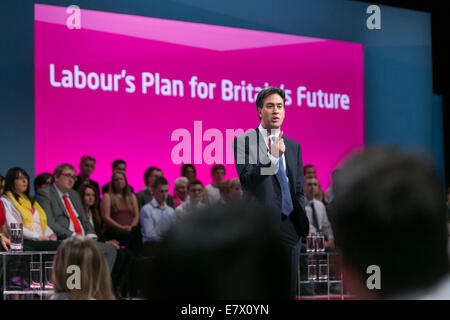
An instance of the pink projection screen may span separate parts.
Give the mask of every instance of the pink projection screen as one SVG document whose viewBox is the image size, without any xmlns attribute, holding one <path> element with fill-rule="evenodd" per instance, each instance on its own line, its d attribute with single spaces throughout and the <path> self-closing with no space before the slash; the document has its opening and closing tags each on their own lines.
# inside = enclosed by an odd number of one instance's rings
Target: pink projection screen
<svg viewBox="0 0 450 320">
<path fill-rule="evenodd" d="M 350 152 L 364 145 L 363 78 L 363 49 L 362 44 L 267 32 L 80 9 L 79 15 L 65 7 L 35 4 L 35 173 L 52 172 L 59 163 L 70 163 L 77 168 L 81 155 L 92 155 L 98 160 L 92 178 L 102 185 L 111 178 L 111 162 L 119 157 L 128 163 L 127 179 L 137 192 L 144 186 L 143 175 L 148 166 L 156 166 L 162 169 L 173 190 L 173 182 L 179 176 L 182 162 L 196 164 L 198 178 L 206 184 L 211 183 L 210 168 L 215 163 L 225 164 L 227 179 L 236 177 L 232 147 L 233 137 L 259 125 L 255 102 L 256 93 L 268 84 L 286 89 L 286 117 L 282 127 L 285 135 L 299 142 L 302 148 L 304 164 L 315 164 L 319 180 L 325 190 L 330 185 L 330 173 Z"/>
</svg>

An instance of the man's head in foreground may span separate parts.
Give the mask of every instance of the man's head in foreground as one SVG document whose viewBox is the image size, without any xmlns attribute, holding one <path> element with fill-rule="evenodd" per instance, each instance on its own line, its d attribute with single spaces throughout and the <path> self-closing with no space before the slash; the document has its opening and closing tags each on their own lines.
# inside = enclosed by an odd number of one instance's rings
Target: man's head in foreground
<svg viewBox="0 0 450 320">
<path fill-rule="evenodd" d="M 329 208 L 329 219 L 333 228 L 336 246 L 341 253 L 343 276 L 350 291 L 359 298 L 387 298 L 405 295 L 435 286 L 449 271 L 449 260 L 447 251 L 448 235 L 445 206 L 442 192 L 430 160 L 406 152 L 391 148 L 374 148 L 355 155 L 345 164 L 333 182 L 335 197 Z M 380 276 L 380 289 L 368 289 L 367 282 L 376 283 L 368 279 L 375 273 L 367 270 L 369 266 L 379 266 Z"/>
<path fill-rule="evenodd" d="M 157 251 L 151 250 L 153 258 L 147 262 L 148 266 L 142 265 L 148 276 L 141 281 L 144 296 L 153 299 L 289 299 L 288 277 L 289 269 L 278 234 L 264 217 L 264 209 L 257 209 L 247 204 L 240 203 L 231 205 L 220 205 L 205 209 L 188 216 L 181 224 L 177 224 L 168 234 Z"/>
</svg>

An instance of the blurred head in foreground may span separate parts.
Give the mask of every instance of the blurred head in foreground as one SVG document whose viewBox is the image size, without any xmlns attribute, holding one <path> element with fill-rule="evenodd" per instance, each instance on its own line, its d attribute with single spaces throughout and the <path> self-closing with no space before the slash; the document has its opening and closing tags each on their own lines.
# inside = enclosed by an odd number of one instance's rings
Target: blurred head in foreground
<svg viewBox="0 0 450 320">
<path fill-rule="evenodd" d="M 93 239 L 86 237 L 75 236 L 77 237 L 71 237 L 63 241 L 57 250 L 54 263 L 53 273 L 53 277 L 55 284 L 55 293 L 60 299 L 79 300 L 87 300 L 91 299 L 102 300 L 114 300 L 115 298 L 112 292 L 110 274 L 106 260 L 100 248 Z M 77 272 L 74 267 L 79 267 L 79 274 L 80 278 L 77 286 Z"/>
<path fill-rule="evenodd" d="M 422 292 L 440 283 L 449 271 L 449 260 L 447 251 L 448 237 L 444 199 L 431 160 L 412 153 L 392 148 L 369 148 L 348 160 L 333 181 L 334 199 L 329 208 L 329 219 L 333 228 L 336 246 L 341 252 L 343 276 L 350 291 L 359 298 L 367 299 L 378 298 L 384 299 L 402 296 L 406 297 L 413 292 Z M 368 270 L 368 266 L 378 266 L 380 273 L 380 289 L 368 289 L 368 282 L 373 283 L 369 278 L 376 273 Z"/>
<path fill-rule="evenodd" d="M 257 208 L 248 204 L 230 204 L 228 205 L 219 205 L 195 212 L 169 232 L 167 237 L 158 248 L 151 263 L 147 264 L 148 278 L 143 280 L 143 295 L 149 299 L 284 299 L 289 299 L 289 282 L 285 280 L 290 270 L 282 253 L 282 247 L 277 233 L 271 227 L 265 219 L 261 208 Z"/>
</svg>

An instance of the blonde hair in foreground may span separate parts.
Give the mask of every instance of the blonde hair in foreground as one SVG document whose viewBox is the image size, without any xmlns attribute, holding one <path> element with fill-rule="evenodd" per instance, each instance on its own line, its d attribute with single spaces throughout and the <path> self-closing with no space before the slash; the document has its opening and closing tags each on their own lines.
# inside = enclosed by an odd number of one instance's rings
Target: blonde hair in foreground
<svg viewBox="0 0 450 320">
<path fill-rule="evenodd" d="M 115 297 L 112 291 L 110 272 L 105 258 L 100 248 L 92 238 L 77 236 L 64 240 L 58 248 L 56 254 L 54 262 L 53 277 L 55 284 L 55 293 L 67 293 L 70 300 L 85 300 L 89 299 L 106 300 L 114 300 Z M 81 279 L 80 284 L 80 289 L 70 289 L 67 285 L 67 279 L 72 276 L 72 273 L 67 273 L 68 267 L 72 265 L 79 266 Z"/>
</svg>

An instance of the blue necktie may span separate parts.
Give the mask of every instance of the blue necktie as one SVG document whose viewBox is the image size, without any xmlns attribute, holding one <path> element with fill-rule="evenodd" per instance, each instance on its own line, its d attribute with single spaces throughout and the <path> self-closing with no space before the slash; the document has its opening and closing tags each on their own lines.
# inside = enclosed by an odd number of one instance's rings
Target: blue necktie
<svg viewBox="0 0 450 320">
<path fill-rule="evenodd" d="M 284 166 L 283 159 L 281 156 L 279 159 L 279 169 L 276 175 L 277 175 L 281 188 L 281 193 L 282 201 L 281 212 L 288 217 L 293 210 L 293 205 L 290 192 L 289 185 L 287 180 L 286 173 Z"/>
</svg>

